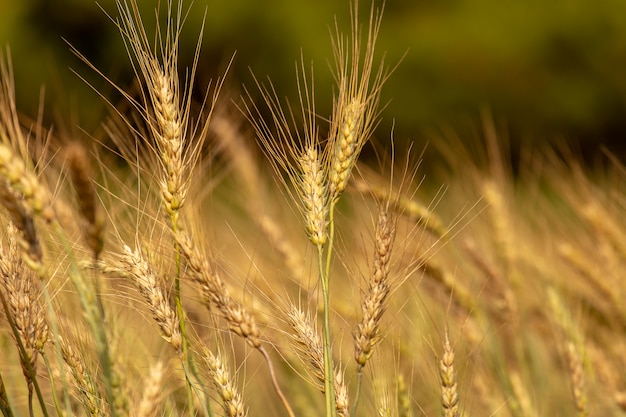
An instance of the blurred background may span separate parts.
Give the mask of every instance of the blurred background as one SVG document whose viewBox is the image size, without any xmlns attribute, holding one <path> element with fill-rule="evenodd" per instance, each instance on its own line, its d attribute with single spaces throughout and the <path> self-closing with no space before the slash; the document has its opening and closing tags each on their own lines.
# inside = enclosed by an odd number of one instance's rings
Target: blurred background
<svg viewBox="0 0 626 417">
<path fill-rule="evenodd" d="M 432 132 L 451 129 L 462 135 L 480 126 L 480 108 L 488 108 L 515 148 L 550 141 L 570 141 L 582 156 L 593 155 L 604 146 L 623 157 L 626 147 L 626 3 L 622 0 L 553 0 L 548 2 L 541 0 L 387 0 L 377 49 L 391 67 L 400 63 L 383 90 L 383 102 L 389 102 L 377 136 L 390 135 L 392 128 L 397 141 L 416 141 L 419 148 L 441 136 Z M 100 71 L 123 88 L 132 85 L 132 72 L 122 41 L 110 16 L 118 15 L 113 0 L 31 0 L 0 0 L 0 44 L 10 46 L 16 81 L 19 109 L 29 116 L 36 116 L 42 89 L 45 85 L 45 118 L 48 123 L 78 125 L 90 132 L 100 123 L 108 107 L 87 83 L 115 102 L 120 99 L 111 86 L 70 52 L 69 43 L 84 54 Z M 190 10 L 183 32 L 181 67 L 190 66 L 201 23 L 205 21 L 200 62 L 198 97 L 211 78 L 221 75 L 235 51 L 235 60 L 228 74 L 227 85 L 238 96 L 242 84 L 255 91 L 250 70 L 259 78 L 270 77 L 279 93 L 296 101 L 295 63 L 303 52 L 305 62 L 313 62 L 319 114 L 330 114 L 333 80 L 329 65 L 332 61 L 330 35 L 335 17 L 346 33 L 349 29 L 349 1 L 325 0 L 197 0 L 184 6 Z M 154 33 L 153 19 L 156 0 L 138 0 L 150 33 Z M 370 2 L 361 1 L 361 21 L 367 22 Z"/>
</svg>

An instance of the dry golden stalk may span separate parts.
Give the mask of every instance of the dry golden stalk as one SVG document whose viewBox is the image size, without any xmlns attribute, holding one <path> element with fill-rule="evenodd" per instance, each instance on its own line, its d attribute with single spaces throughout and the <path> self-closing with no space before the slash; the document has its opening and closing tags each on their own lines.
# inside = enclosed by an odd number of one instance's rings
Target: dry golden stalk
<svg viewBox="0 0 626 417">
<path fill-rule="evenodd" d="M 364 367 L 367 361 L 372 356 L 374 346 L 380 341 L 380 322 L 385 309 L 385 302 L 390 290 L 388 279 L 391 253 L 394 241 L 396 228 L 395 219 L 388 206 L 380 206 L 377 224 L 373 268 L 373 272 L 369 284 L 369 288 L 362 301 L 362 311 L 363 315 L 354 334 L 355 358 L 359 369 Z"/>
<path fill-rule="evenodd" d="M 175 236 L 176 240 L 180 247 L 182 253 L 187 262 L 191 279 L 200 286 L 203 299 L 207 306 L 214 305 L 221 313 L 228 323 L 231 331 L 242 337 L 252 346 L 257 349 L 261 347 L 261 343 L 260 332 L 252 315 L 238 302 L 231 297 L 228 289 L 215 269 L 209 263 L 198 251 L 194 246 L 190 238 L 181 232 L 178 232 Z"/>
<path fill-rule="evenodd" d="M 146 261 L 138 250 L 134 251 L 125 245 L 123 254 L 120 261 L 122 270 L 126 270 L 132 277 L 135 284 L 147 302 L 154 318 L 160 329 L 162 337 L 180 354 L 182 351 L 182 340 L 180 330 L 180 319 L 176 311 L 170 304 L 162 288 L 160 279 L 154 272 L 150 264 Z"/>
<path fill-rule="evenodd" d="M 445 270 L 433 260 L 422 259 L 419 264 L 419 268 L 426 274 L 443 286 L 445 291 L 449 294 L 456 303 L 456 304 L 467 312 L 472 312 L 476 311 L 476 306 L 475 301 L 466 287 L 452 275 L 452 274 Z"/>
<path fill-rule="evenodd" d="M 456 375 L 454 369 L 454 359 L 455 355 L 453 347 L 450 343 L 448 333 L 446 332 L 443 346 L 444 348 L 442 356 L 439 363 L 439 370 L 441 381 L 441 402 L 443 409 L 443 417 L 456 417 L 460 416 L 458 403 L 459 401 L 457 386 Z"/>
<path fill-rule="evenodd" d="M 301 188 L 300 193 L 304 207 L 305 222 L 306 228 L 309 238 L 313 244 L 317 246 L 324 245 L 327 240 L 327 223 L 328 213 L 327 194 L 322 166 L 315 145 L 310 144 L 304 151 L 299 160 L 302 176 L 300 183 Z"/>
<path fill-rule="evenodd" d="M 162 395 L 162 391 L 165 373 L 163 362 L 159 361 L 150 366 L 150 374 L 144 384 L 144 388 L 143 395 L 136 413 L 135 416 L 140 417 L 155 417 L 159 410 L 159 405 Z"/>
<path fill-rule="evenodd" d="M 621 306 L 621 298 L 619 294 L 619 290 L 609 281 L 595 262 L 578 250 L 571 244 L 564 242 L 557 247 L 558 254 L 562 258 L 574 269 L 590 282 L 604 297 L 609 299 L 617 306 Z"/>
<path fill-rule="evenodd" d="M 66 157 L 68 162 L 71 179 L 75 190 L 80 213 L 87 222 L 87 226 L 83 233 L 86 243 L 91 250 L 96 261 L 103 249 L 104 243 L 104 221 L 98 208 L 98 198 L 91 180 L 91 171 L 89 158 L 83 146 L 77 143 L 73 143 L 67 148 Z"/>
<path fill-rule="evenodd" d="M 42 351 L 48 339 L 48 328 L 43 308 L 39 302 L 39 280 L 32 270 L 25 268 L 20 256 L 18 245 L 17 230 L 9 226 L 8 235 L 9 241 L 8 248 L 0 247 L 0 281 L 1 289 L 7 302 L 8 311 L 4 312 L 12 318 L 25 352 L 20 351 L 20 360 L 23 373 L 29 384 L 33 383 L 32 379 L 34 376 L 28 368 L 29 366 L 36 375 L 36 369 L 38 353 Z"/>
<path fill-rule="evenodd" d="M 67 342 L 60 336 L 55 339 L 60 347 L 64 361 L 72 376 L 75 390 L 83 407 L 88 415 L 94 417 L 96 416 L 107 415 L 103 407 L 103 402 L 92 375 L 88 370 L 80 354 Z"/>
<path fill-rule="evenodd" d="M 222 400 L 224 409 L 228 417 L 243 417 L 247 415 L 247 412 L 244 408 L 241 396 L 233 384 L 231 375 L 226 365 L 222 360 L 219 353 L 216 355 L 205 349 L 204 356 L 209 369 L 209 373 Z"/>
<path fill-rule="evenodd" d="M 572 387 L 572 392 L 579 417 L 585 417 L 589 415 L 588 404 L 586 392 L 584 373 L 582 360 L 578 350 L 573 342 L 569 341 L 567 345 L 567 358 L 570 372 L 570 376 Z"/>
<path fill-rule="evenodd" d="M 256 213 L 255 220 L 270 242 L 282 258 L 289 271 L 290 276 L 299 283 L 304 282 L 304 260 L 300 254 L 285 235 L 283 228 L 271 217 L 262 213 Z"/>
</svg>

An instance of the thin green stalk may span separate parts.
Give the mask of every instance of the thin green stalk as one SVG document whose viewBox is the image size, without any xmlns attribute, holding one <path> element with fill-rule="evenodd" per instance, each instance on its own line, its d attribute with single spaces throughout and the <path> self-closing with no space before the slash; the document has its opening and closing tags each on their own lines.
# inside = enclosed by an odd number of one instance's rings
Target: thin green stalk
<svg viewBox="0 0 626 417">
<path fill-rule="evenodd" d="M 351 413 L 351 416 L 356 416 L 357 414 L 357 410 L 359 403 L 361 391 L 363 372 L 363 367 L 359 367 L 357 373 L 357 383 L 355 393 L 354 401 Z"/>
<path fill-rule="evenodd" d="M 331 204 L 329 215 L 329 233 L 328 244 L 326 250 L 326 261 L 324 267 L 324 249 L 322 245 L 318 245 L 318 255 L 319 269 L 321 276 L 324 310 L 323 338 L 324 350 L 324 377 L 326 408 L 326 413 L 327 417 L 331 417 L 336 416 L 336 404 L 334 388 L 334 369 L 331 345 L 329 288 L 332 257 L 334 238 L 334 210 L 336 199 Z"/>
<path fill-rule="evenodd" d="M 189 351 L 188 340 L 186 336 L 185 317 L 182 302 L 180 280 L 182 259 L 181 256 L 179 244 L 175 241 L 175 290 L 174 294 L 176 310 L 179 317 L 179 327 L 181 334 L 182 359 L 186 382 L 187 382 L 187 391 L 188 403 L 190 406 L 190 413 L 194 412 L 190 404 L 193 404 L 194 387 L 189 372 L 199 383 L 200 379 L 192 357 Z M 212 417 L 212 410 L 207 396 L 203 402 L 199 392 L 196 393 L 202 405 L 205 416 Z M 172 225 L 172 229 L 175 234 L 178 232 L 177 217 L 171 216 Z"/>
<path fill-rule="evenodd" d="M 56 391 L 56 386 L 54 378 L 50 378 L 50 390 L 53 398 L 53 402 L 58 416 L 64 415 L 62 411 Z M 47 356 L 45 352 L 41 352 L 42 357 L 47 370 L 49 375 L 52 375 L 51 367 Z M 68 389 L 65 377 L 65 373 L 63 369 L 61 372 L 63 376 L 62 380 L 64 388 L 64 393 L 68 393 Z M 64 395 L 66 402 L 66 406 L 69 407 L 69 397 L 66 395 Z M 59 368 L 63 368 L 63 366 L 59 366 Z M 70 415 L 66 413 L 66 415 Z"/>
<path fill-rule="evenodd" d="M 75 259 L 70 249 L 72 247 L 66 237 L 59 223 L 54 223 L 54 229 L 60 241 L 61 245 L 66 251 L 70 266 L 69 274 L 79 295 L 80 302 L 95 339 L 97 351 L 104 378 L 104 384 L 106 400 L 110 407 L 111 417 L 117 417 L 115 395 L 112 382 L 115 378 L 105 326 L 102 325 L 104 320 L 103 311 L 98 305 L 97 300 L 97 296 L 94 292 L 93 285 L 91 289 L 83 278 L 79 270 Z"/>
</svg>

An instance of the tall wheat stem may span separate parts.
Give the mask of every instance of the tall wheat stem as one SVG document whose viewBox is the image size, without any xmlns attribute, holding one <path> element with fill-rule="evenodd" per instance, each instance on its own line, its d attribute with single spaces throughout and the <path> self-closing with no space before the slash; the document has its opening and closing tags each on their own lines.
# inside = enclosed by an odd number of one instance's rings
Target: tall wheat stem
<svg viewBox="0 0 626 417">
<path fill-rule="evenodd" d="M 326 413 L 327 417 L 336 416 L 336 409 L 334 387 L 334 368 L 331 345 L 330 316 L 330 299 L 329 288 L 334 238 L 334 211 L 336 199 L 331 202 L 329 213 L 329 226 L 328 243 L 325 255 L 323 245 L 317 244 L 318 252 L 319 271 L 321 275 L 320 279 L 322 286 L 324 312 L 323 336 L 324 354 L 324 379 L 326 406 Z M 324 266 L 324 254 L 326 257 Z"/>
</svg>

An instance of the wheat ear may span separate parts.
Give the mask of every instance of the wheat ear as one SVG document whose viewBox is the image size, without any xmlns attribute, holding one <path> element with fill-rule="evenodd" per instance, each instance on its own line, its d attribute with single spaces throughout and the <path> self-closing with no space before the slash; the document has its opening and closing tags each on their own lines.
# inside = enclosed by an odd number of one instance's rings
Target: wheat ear
<svg viewBox="0 0 626 417">
<path fill-rule="evenodd" d="M 205 350 L 204 357 L 209 369 L 209 373 L 222 400 L 224 409 L 228 417 L 245 417 L 248 413 L 244 408 L 241 396 L 233 384 L 231 375 L 226 365 L 219 354 L 213 354 L 210 350 Z"/>
<path fill-rule="evenodd" d="M 4 306 L 6 315 L 10 318 L 17 332 L 16 337 L 22 370 L 28 384 L 30 396 L 36 381 L 38 352 L 42 352 L 48 339 L 48 327 L 43 309 L 39 302 L 39 280 L 32 270 L 25 268 L 21 259 L 17 241 L 17 229 L 9 227 L 9 245 L 8 250 L 0 246 L 0 283 L 2 287 L 3 299 L 7 302 Z"/>
<path fill-rule="evenodd" d="M 448 332 L 446 331 L 444 338 L 442 357 L 439 362 L 439 372 L 441 380 L 441 401 L 444 417 L 456 417 L 460 416 L 458 403 L 459 401 L 457 387 L 456 374 L 454 368 L 454 364 L 455 352 L 449 340 Z"/>
<path fill-rule="evenodd" d="M 376 41 L 383 13 L 375 13 L 374 4 L 372 6 L 364 54 L 358 21 L 358 2 L 355 0 L 351 14 L 351 35 L 349 41 L 345 40 L 337 28 L 333 43 L 336 69 L 335 74 L 338 86 L 338 95 L 335 100 L 331 122 L 331 131 L 328 145 L 330 150 L 329 169 L 329 190 L 331 200 L 335 200 L 346 188 L 351 172 L 364 145 L 369 139 L 378 119 L 380 90 L 388 75 L 382 63 L 374 75 L 374 54 Z"/>
<path fill-rule="evenodd" d="M 93 377 L 87 368 L 80 354 L 74 349 L 70 343 L 66 341 L 59 335 L 54 341 L 60 345 L 63 359 L 71 374 L 78 397 L 87 415 L 92 416 L 96 416 L 107 415 L 103 406 L 103 400 L 101 397 Z"/>
<path fill-rule="evenodd" d="M 180 330 L 180 321 L 177 313 L 166 297 L 162 288 L 160 279 L 154 272 L 150 264 L 146 261 L 138 250 L 133 250 L 129 247 L 125 245 L 123 254 L 120 260 L 122 268 L 129 272 L 132 277 L 135 284 L 146 301 L 149 307 L 155 321 L 158 325 L 162 336 L 175 350 L 179 355 L 182 354 L 182 340 Z"/>
<path fill-rule="evenodd" d="M 259 351 L 265 359 L 269 369 L 273 386 L 282 403 L 290 417 L 294 417 L 293 411 L 277 382 L 273 365 L 267 350 L 262 346 L 260 332 L 253 315 L 242 305 L 230 296 L 230 292 L 214 267 L 209 264 L 196 249 L 190 237 L 179 231 L 175 236 L 176 241 L 188 265 L 190 277 L 200 288 L 203 300 L 208 309 L 212 304 L 218 309 L 228 324 L 231 331 L 241 337 L 251 346 Z"/>
<path fill-rule="evenodd" d="M 144 384 L 144 388 L 142 397 L 135 415 L 137 417 L 154 417 L 157 415 L 159 403 L 161 399 L 165 373 L 164 364 L 160 361 L 159 361 L 150 366 L 150 373 Z"/>
<path fill-rule="evenodd" d="M 380 322 L 385 309 L 385 302 L 390 291 L 390 287 L 388 278 L 390 265 L 390 259 L 396 231 L 395 218 L 386 206 L 381 206 L 378 217 L 376 233 L 373 269 L 367 292 L 362 301 L 362 311 L 363 315 L 354 333 L 355 357 L 359 369 L 363 368 L 373 352 L 373 348 L 380 340 Z"/>
<path fill-rule="evenodd" d="M 299 357 L 303 362 L 309 365 L 308 367 L 317 381 L 316 387 L 323 393 L 325 392 L 324 351 L 321 337 L 311 321 L 310 315 L 306 314 L 292 303 L 289 310 L 286 314 L 287 320 L 294 333 L 289 335 L 293 341 Z M 350 416 L 349 409 L 349 400 L 347 387 L 345 384 L 343 372 L 340 368 L 335 369 L 333 382 L 336 407 L 337 412 L 339 416 L 346 417 Z"/>
</svg>

